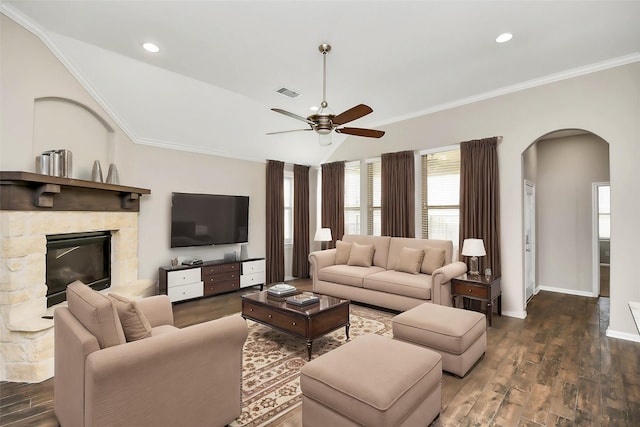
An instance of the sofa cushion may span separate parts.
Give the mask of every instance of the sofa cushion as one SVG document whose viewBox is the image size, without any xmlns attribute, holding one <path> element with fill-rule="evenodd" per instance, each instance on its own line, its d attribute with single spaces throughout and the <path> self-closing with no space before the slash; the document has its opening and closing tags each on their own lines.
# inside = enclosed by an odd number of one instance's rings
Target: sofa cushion
<svg viewBox="0 0 640 427">
<path fill-rule="evenodd" d="M 141 339 L 151 337 L 152 328 L 143 312 L 139 308 L 137 303 L 119 295 L 111 293 L 109 295 L 116 308 L 123 330 L 127 342 L 135 341 Z"/>
<path fill-rule="evenodd" d="M 347 242 L 354 242 L 366 245 L 375 245 L 375 250 L 372 265 L 388 269 L 387 263 L 389 254 L 389 248 L 391 237 L 387 236 L 352 235 L 344 235 L 342 241 Z"/>
<path fill-rule="evenodd" d="M 424 274 L 411 274 L 392 270 L 389 270 L 369 275 L 364 278 L 363 283 L 364 288 L 415 298 L 426 300 L 430 300 L 431 296 L 432 276 Z"/>
<path fill-rule="evenodd" d="M 424 252 L 424 258 L 422 262 L 421 268 L 421 272 L 427 274 L 431 274 L 437 269 L 443 266 L 445 261 L 445 250 L 440 248 L 434 248 L 429 246 L 425 246 L 423 250 Z"/>
<path fill-rule="evenodd" d="M 80 281 L 77 281 L 67 287 L 67 297 L 68 307 L 70 311 L 79 322 L 96 338 L 101 349 L 125 343 L 126 342 L 124 334 L 116 309 L 108 297 L 92 289 Z"/>
<path fill-rule="evenodd" d="M 349 257 L 351 251 L 352 243 L 345 242 L 338 240 L 336 242 L 336 260 L 335 264 L 341 265 L 347 264 Z"/>
<path fill-rule="evenodd" d="M 439 249 L 444 249 L 445 253 L 445 259 L 443 265 L 449 264 L 452 262 L 453 242 L 449 240 L 426 239 L 393 237 L 390 241 L 387 264 L 386 269 L 394 269 L 396 263 L 400 255 L 400 252 L 403 247 L 407 247 L 417 249 L 423 249 L 427 246 Z"/>
<path fill-rule="evenodd" d="M 375 245 L 362 245 L 354 242 L 352 245 L 347 265 L 352 266 L 371 267 L 372 265 L 373 257 L 375 249 Z"/>
<path fill-rule="evenodd" d="M 424 256 L 425 255 L 423 250 L 404 247 L 401 250 L 399 260 L 397 261 L 394 269 L 397 271 L 404 272 L 412 274 L 418 274 L 421 268 Z"/>
<path fill-rule="evenodd" d="M 319 280 L 357 287 L 363 287 L 363 278 L 369 275 L 385 271 L 382 268 L 373 266 L 371 267 L 365 267 L 341 265 L 334 265 L 332 266 L 324 267 L 318 271 L 318 280 Z"/>
</svg>

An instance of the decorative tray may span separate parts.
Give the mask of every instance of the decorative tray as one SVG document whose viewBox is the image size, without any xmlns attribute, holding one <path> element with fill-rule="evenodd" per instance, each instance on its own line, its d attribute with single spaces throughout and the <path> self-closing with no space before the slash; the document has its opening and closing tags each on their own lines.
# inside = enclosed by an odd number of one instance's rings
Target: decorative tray
<svg viewBox="0 0 640 427">
<path fill-rule="evenodd" d="M 293 296 L 291 296 L 286 299 L 287 303 L 299 306 L 304 306 L 315 303 L 319 302 L 319 297 L 310 293 L 303 293 Z"/>
</svg>

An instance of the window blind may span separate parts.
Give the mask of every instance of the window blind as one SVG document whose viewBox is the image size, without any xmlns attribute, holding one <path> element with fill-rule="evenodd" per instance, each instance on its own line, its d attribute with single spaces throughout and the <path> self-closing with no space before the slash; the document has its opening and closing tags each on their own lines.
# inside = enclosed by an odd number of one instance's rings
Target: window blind
<svg viewBox="0 0 640 427">
<path fill-rule="evenodd" d="M 345 234 L 360 234 L 360 162 L 358 161 L 345 163 L 345 175 L 344 212 Z"/>
<path fill-rule="evenodd" d="M 421 156 L 421 176 L 422 198 L 421 232 L 423 238 L 452 240 L 455 246 L 458 241 L 459 231 L 459 205 L 460 183 L 460 149 L 426 154 Z"/>
<path fill-rule="evenodd" d="M 293 202 L 294 198 L 293 191 L 293 176 L 286 173 L 285 172 L 284 181 L 284 241 L 285 245 L 293 244 Z"/>
<path fill-rule="evenodd" d="M 377 159 L 367 163 L 367 234 L 377 236 L 381 235 L 381 159 Z"/>
</svg>

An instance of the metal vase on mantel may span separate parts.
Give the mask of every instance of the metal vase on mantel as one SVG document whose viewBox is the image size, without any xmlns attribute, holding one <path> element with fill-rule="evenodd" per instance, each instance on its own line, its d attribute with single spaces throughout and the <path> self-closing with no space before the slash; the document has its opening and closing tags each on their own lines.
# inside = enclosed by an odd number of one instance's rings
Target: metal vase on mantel
<svg viewBox="0 0 640 427">
<path fill-rule="evenodd" d="M 99 182 L 101 183 L 103 182 L 103 178 L 101 166 L 99 161 L 95 159 L 93 166 L 91 179 L 95 182 Z"/>
<path fill-rule="evenodd" d="M 112 163 L 109 167 L 106 183 L 113 184 L 119 184 L 119 178 L 117 169 L 116 165 Z"/>
</svg>

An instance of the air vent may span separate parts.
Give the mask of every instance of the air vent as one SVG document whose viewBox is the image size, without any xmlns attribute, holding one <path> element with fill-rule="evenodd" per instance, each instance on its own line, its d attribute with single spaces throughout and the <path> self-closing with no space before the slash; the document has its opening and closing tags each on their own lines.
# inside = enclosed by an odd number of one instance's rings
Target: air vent
<svg viewBox="0 0 640 427">
<path fill-rule="evenodd" d="M 300 94 L 294 91 L 283 87 L 283 88 L 278 89 L 277 92 L 281 94 L 290 98 L 294 98 L 299 96 Z"/>
</svg>

